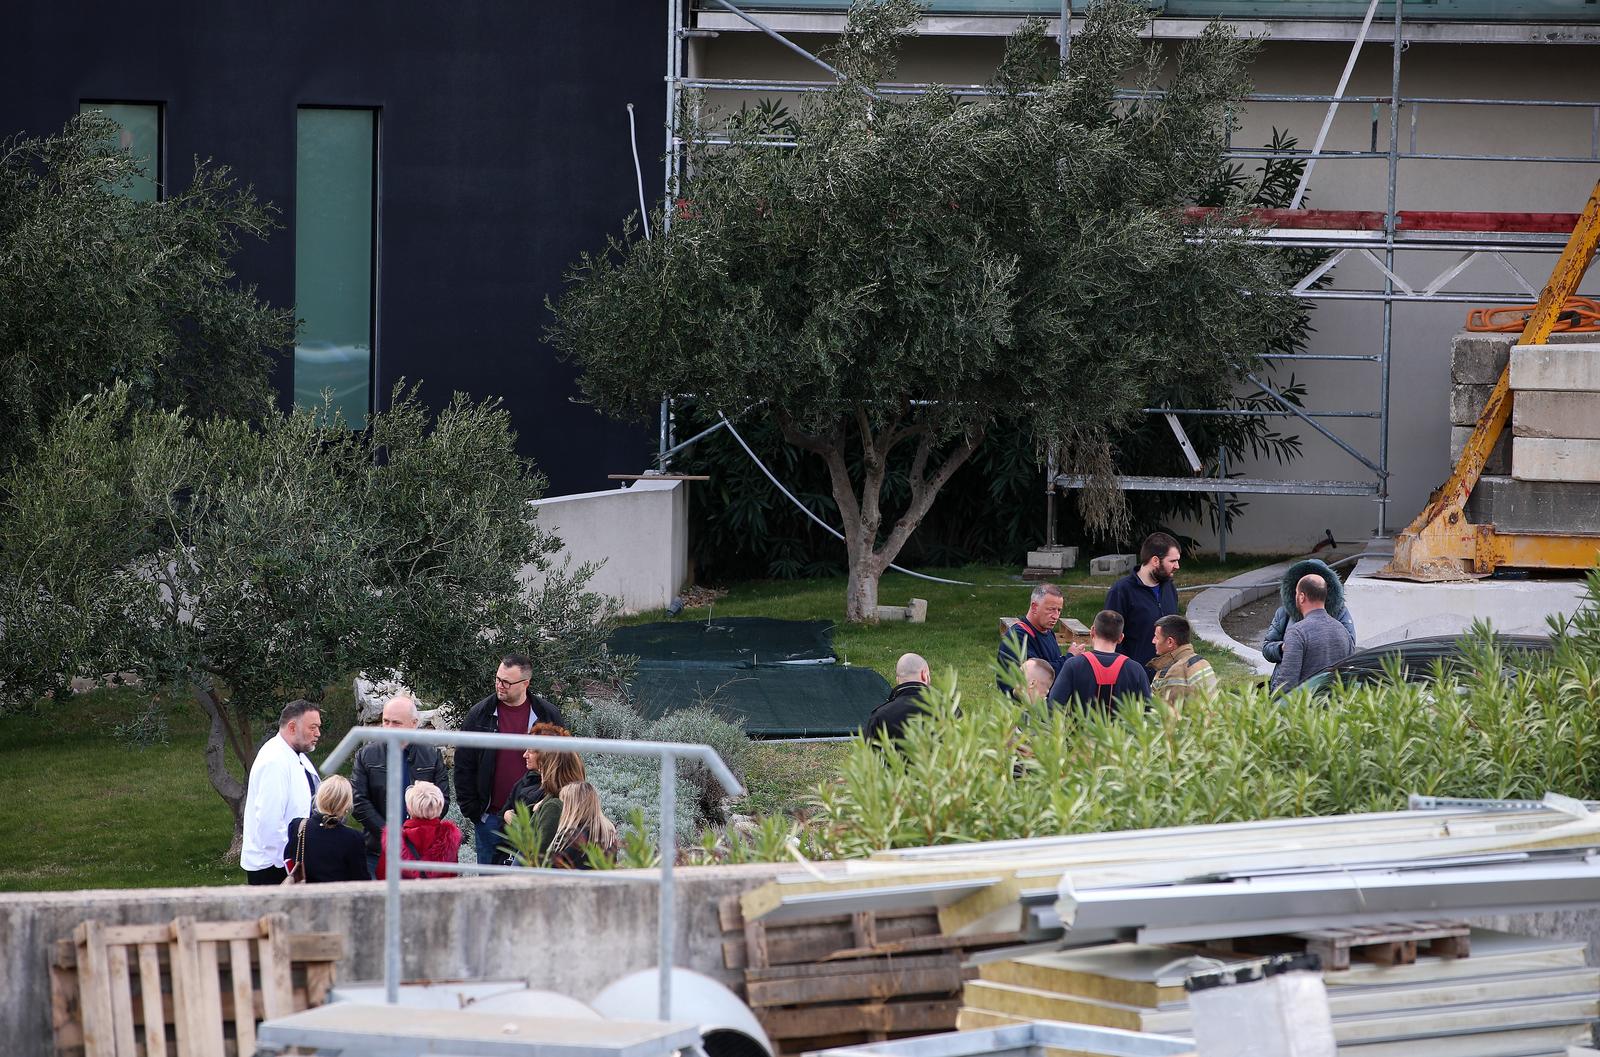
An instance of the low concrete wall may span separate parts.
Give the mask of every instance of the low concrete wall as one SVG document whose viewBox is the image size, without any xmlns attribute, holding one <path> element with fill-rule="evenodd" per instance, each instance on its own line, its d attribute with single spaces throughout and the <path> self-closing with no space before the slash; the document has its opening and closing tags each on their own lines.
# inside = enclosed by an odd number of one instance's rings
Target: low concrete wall
<svg viewBox="0 0 1600 1057">
<path fill-rule="evenodd" d="M 575 563 L 603 563 L 591 584 L 593 590 L 618 599 L 626 612 L 664 608 L 683 585 L 688 575 L 688 502 L 686 482 L 642 480 L 615 490 L 551 497 L 534 502 L 541 526 L 559 537 L 565 546 L 558 558 L 569 558 Z M 538 584 L 543 575 L 530 566 L 522 571 L 523 581 Z"/>
<path fill-rule="evenodd" d="M 654 878 L 654 872 L 620 871 L 614 874 L 460 879 L 411 882 L 402 886 L 402 959 L 406 979 L 527 979 L 532 987 L 562 992 L 587 1001 L 611 980 L 657 964 L 657 885 L 648 882 L 621 883 L 610 878 Z M 380 980 L 383 972 L 384 885 L 375 881 L 288 887 L 223 886 L 200 888 L 0 894 L 0 1054 L 48 1054 L 52 1047 L 48 963 L 50 948 L 82 921 L 93 919 L 109 925 L 165 923 L 182 914 L 203 921 L 250 919 L 280 911 L 287 913 L 296 930 L 342 932 L 350 938 L 350 956 L 338 966 L 338 982 Z M 723 969 L 717 904 L 722 896 L 744 892 L 792 866 L 685 867 L 677 871 L 677 964 L 733 985 L 743 976 Z"/>
</svg>

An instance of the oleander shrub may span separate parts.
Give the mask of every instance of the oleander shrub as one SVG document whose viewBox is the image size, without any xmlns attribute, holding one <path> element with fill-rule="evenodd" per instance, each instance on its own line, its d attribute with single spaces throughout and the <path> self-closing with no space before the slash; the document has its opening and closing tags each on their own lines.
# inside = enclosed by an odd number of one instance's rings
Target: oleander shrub
<svg viewBox="0 0 1600 1057">
<path fill-rule="evenodd" d="M 838 780 L 819 789 L 814 839 L 831 856 L 857 856 L 882 848 L 1099 831 L 1402 809 L 1410 793 L 1458 797 L 1537 798 L 1550 791 L 1582 798 L 1600 798 L 1600 577 L 1590 575 L 1587 604 L 1565 627 L 1553 622 L 1554 651 L 1512 665 L 1485 625 L 1467 635 L 1464 664 L 1436 668 L 1431 684 L 1405 683 L 1396 671 L 1371 685 L 1336 685 L 1325 696 L 1299 691 L 1277 699 L 1258 686 L 1227 690 L 1204 707 L 1144 712 L 1130 707 L 1117 717 L 1020 704 L 987 687 L 964 696 L 949 677 L 931 689 L 928 714 L 913 721 L 898 746 L 852 745 Z"/>
</svg>

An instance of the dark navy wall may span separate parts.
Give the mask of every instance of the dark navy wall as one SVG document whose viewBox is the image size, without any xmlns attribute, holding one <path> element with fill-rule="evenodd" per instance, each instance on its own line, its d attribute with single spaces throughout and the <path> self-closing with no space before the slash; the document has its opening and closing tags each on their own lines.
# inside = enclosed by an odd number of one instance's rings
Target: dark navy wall
<svg viewBox="0 0 1600 1057">
<path fill-rule="evenodd" d="M 305 105 L 380 107 L 378 397 L 400 377 L 424 381 L 424 396 L 437 406 L 455 390 L 506 398 L 526 453 L 536 459 L 556 493 L 606 487 L 605 473 L 641 470 L 654 445 L 648 427 L 619 425 L 572 401 L 574 371 L 543 347 L 544 297 L 558 291 L 562 271 L 583 249 L 598 249 L 638 202 L 624 104 L 635 103 L 646 192 L 652 202 L 660 189 L 664 115 L 665 9 L 650 0 L 275 0 L 265 4 L 175 0 L 131 5 L 123 0 L 20 0 L 8 5 L 0 38 L 0 137 L 57 131 L 85 99 L 165 103 L 167 182 L 186 186 L 196 154 L 226 165 L 282 210 L 283 227 L 266 244 L 250 243 L 238 259 L 240 276 L 274 304 L 290 305 L 294 291 L 293 231 L 296 107 Z M 277 381 L 286 400 L 291 387 L 287 356 Z"/>
</svg>

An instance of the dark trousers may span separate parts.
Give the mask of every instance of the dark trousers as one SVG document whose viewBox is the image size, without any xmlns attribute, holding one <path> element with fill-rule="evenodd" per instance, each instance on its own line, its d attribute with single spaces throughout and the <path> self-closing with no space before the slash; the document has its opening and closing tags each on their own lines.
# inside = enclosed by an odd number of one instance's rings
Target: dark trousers
<svg viewBox="0 0 1600 1057">
<path fill-rule="evenodd" d="M 498 864 L 504 857 L 504 853 L 498 849 L 503 840 L 503 822 L 501 817 L 491 812 L 488 820 L 474 823 L 474 843 L 478 864 Z"/>
<path fill-rule="evenodd" d="M 282 883 L 287 877 L 286 869 L 282 867 L 270 867 L 260 870 L 246 871 L 247 883 L 251 885 L 277 885 Z"/>
</svg>

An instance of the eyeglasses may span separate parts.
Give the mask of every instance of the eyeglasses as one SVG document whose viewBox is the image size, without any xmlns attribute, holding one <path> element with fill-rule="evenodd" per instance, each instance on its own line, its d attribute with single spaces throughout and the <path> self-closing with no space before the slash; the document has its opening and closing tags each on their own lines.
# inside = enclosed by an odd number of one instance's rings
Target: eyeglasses
<svg viewBox="0 0 1600 1057">
<path fill-rule="evenodd" d="M 495 676 L 495 683 L 497 687 L 508 688 L 530 681 L 528 677 L 516 680 L 507 680 L 501 677 Z"/>
</svg>

